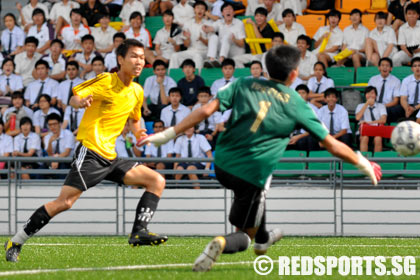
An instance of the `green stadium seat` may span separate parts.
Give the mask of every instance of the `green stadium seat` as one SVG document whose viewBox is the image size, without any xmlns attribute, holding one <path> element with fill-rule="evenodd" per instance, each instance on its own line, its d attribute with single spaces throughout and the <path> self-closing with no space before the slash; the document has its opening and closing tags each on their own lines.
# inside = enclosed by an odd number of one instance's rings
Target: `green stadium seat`
<svg viewBox="0 0 420 280">
<path fill-rule="evenodd" d="M 246 68 L 236 68 L 234 72 L 234 77 L 238 78 L 242 77 L 246 77 L 251 75 L 250 68 L 248 67 L 244 67 Z"/>
<path fill-rule="evenodd" d="M 143 88 L 144 84 L 144 83 L 147 78 L 153 75 L 154 75 L 153 68 L 143 68 L 143 69 L 139 77 L 135 78 L 134 81 L 138 82 Z"/>
<path fill-rule="evenodd" d="M 369 79 L 373 76 L 377 75 L 380 73 L 377 67 L 359 67 L 356 72 L 356 83 L 368 83 Z"/>
<path fill-rule="evenodd" d="M 329 177 L 333 170 L 332 162 L 309 162 L 308 165 L 308 170 L 311 171 L 316 171 L 319 173 L 317 174 L 309 174 L 309 176 L 324 177 Z M 309 158 L 333 158 L 333 156 L 327 151 L 310 151 L 309 154 Z"/>
<path fill-rule="evenodd" d="M 180 79 L 184 78 L 184 74 L 182 70 L 182 68 L 171 68 L 173 69 L 169 69 L 169 76 L 175 80 L 177 83 Z M 196 75 L 198 75 L 198 69 L 196 69 L 195 72 Z"/>
<path fill-rule="evenodd" d="M 406 165 L 405 169 L 408 170 L 417 172 L 417 174 L 404 174 L 403 176 L 407 178 L 420 178 L 420 162 L 407 162 Z M 420 159 L 420 154 L 418 154 L 413 157 L 418 158 Z"/>
<path fill-rule="evenodd" d="M 235 17 L 240 20 L 241 20 L 241 21 L 245 19 L 250 18 L 254 21 L 255 21 L 255 20 L 254 16 L 250 16 L 240 15 Z"/>
<path fill-rule="evenodd" d="M 275 177 L 296 177 L 302 175 L 301 171 L 305 170 L 306 166 L 305 162 L 278 162 L 276 166 L 275 170 L 290 170 L 290 173 L 286 174 L 274 174 Z M 283 158 L 305 158 L 306 156 L 306 151 L 288 150 L 283 153 L 282 159 Z M 296 172 L 291 172 L 294 171 Z"/>
<path fill-rule="evenodd" d="M 329 78 L 333 79 L 335 86 L 349 86 L 354 83 L 354 76 L 355 72 L 353 67 L 330 67 L 328 68 L 327 69 L 327 74 Z"/>
<path fill-rule="evenodd" d="M 214 81 L 223 77 L 223 74 L 221 68 L 203 68 L 201 71 L 200 76 L 204 79 L 205 85 L 211 87 L 211 86 Z"/>
<path fill-rule="evenodd" d="M 402 162 L 388 162 L 386 163 L 382 162 L 377 164 L 381 165 L 382 171 L 387 171 L 391 170 L 395 171 L 404 169 L 404 163 Z M 398 153 L 394 151 L 384 151 L 380 152 L 375 152 L 374 154 L 374 158 L 380 157 L 385 158 L 396 158 L 400 157 Z M 383 172 L 383 178 L 397 177 L 401 174 L 396 172 L 397 173 L 392 173 L 384 174 Z"/>
<path fill-rule="evenodd" d="M 406 77 L 414 73 L 411 71 L 411 67 L 405 66 L 398 66 L 400 67 L 395 67 L 393 68 L 391 73 L 401 80 L 402 80 Z"/>
<path fill-rule="evenodd" d="M 158 30 L 164 27 L 163 19 L 162 16 L 149 16 L 145 17 L 145 25 L 146 27 L 149 31 L 153 40 Z"/>
</svg>

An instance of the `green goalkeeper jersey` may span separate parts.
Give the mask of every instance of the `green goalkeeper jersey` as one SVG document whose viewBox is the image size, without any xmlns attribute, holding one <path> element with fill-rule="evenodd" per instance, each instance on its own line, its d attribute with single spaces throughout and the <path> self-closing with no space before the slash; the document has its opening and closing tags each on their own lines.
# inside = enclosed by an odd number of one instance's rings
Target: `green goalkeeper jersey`
<svg viewBox="0 0 420 280">
<path fill-rule="evenodd" d="M 227 172 L 259 187 L 264 188 L 267 179 L 273 171 L 288 144 L 291 132 L 298 128 L 303 128 L 310 133 L 317 139 L 321 141 L 327 136 L 328 132 L 318 119 L 313 111 L 300 96 L 297 92 L 284 85 L 268 80 L 241 78 L 219 90 L 216 97 L 220 102 L 220 111 L 232 109 L 231 115 L 226 125 L 226 130 L 221 133 L 217 141 L 215 156 L 215 164 Z"/>
</svg>

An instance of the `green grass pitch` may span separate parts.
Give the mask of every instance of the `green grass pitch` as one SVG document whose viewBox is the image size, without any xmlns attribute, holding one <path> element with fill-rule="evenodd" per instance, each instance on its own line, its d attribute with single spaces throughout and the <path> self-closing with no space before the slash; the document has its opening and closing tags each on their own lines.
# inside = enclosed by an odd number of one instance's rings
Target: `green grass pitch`
<svg viewBox="0 0 420 280">
<path fill-rule="evenodd" d="M 259 276 L 254 272 L 253 263 L 256 257 L 251 247 L 245 252 L 232 255 L 222 255 L 211 271 L 204 273 L 195 273 L 191 271 L 191 265 L 209 241 L 211 237 L 171 237 L 166 244 L 156 247 L 138 247 L 132 248 L 128 245 L 126 237 L 94 236 L 42 236 L 33 238 L 23 247 L 20 263 L 7 263 L 4 259 L 4 250 L 0 263 L 0 279 L 98 279 L 151 279 L 155 280 L 162 279 L 221 279 L 225 280 L 236 279 L 299 279 L 306 280 L 323 279 L 420 279 L 420 238 L 386 238 L 286 237 L 278 243 L 271 247 L 267 255 L 276 260 L 280 256 L 416 256 L 416 276 L 349 276 L 345 277 L 337 274 L 330 276 L 279 276 L 276 264 L 270 275 L 266 276 Z M 8 238 L 0 236 L 4 242 Z M 20 271 L 26 271 L 22 274 L 16 274 Z"/>
</svg>

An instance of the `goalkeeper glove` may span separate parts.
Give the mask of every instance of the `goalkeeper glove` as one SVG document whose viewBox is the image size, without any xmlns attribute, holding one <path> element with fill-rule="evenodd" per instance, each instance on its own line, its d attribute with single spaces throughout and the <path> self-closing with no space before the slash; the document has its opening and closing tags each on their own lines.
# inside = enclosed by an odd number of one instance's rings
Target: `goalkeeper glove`
<svg viewBox="0 0 420 280">
<path fill-rule="evenodd" d="M 356 165 L 357 168 L 364 174 L 368 176 L 371 180 L 373 185 L 377 185 L 378 181 L 380 180 L 382 176 L 381 167 L 376 163 L 368 160 L 359 152 L 357 152 L 358 159 L 359 159 L 357 164 Z"/>
</svg>

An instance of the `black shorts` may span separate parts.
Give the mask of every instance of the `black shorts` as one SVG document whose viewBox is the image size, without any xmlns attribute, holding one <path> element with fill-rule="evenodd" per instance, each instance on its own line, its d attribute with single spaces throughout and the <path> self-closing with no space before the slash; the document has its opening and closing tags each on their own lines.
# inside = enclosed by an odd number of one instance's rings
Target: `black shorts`
<svg viewBox="0 0 420 280">
<path fill-rule="evenodd" d="M 202 164 L 198 162 L 181 162 L 177 165 L 182 167 L 186 170 L 189 166 L 194 166 L 199 170 L 201 170 L 205 168 L 206 167 Z"/>
<path fill-rule="evenodd" d="M 258 187 L 235 176 L 224 171 L 220 167 L 215 166 L 216 177 L 221 184 L 228 189 L 231 189 L 234 193 L 234 197 L 229 216 L 229 220 L 231 224 L 242 230 L 249 228 L 254 228 L 259 226 L 265 213 L 265 208 L 266 190 Z"/>
<path fill-rule="evenodd" d="M 109 160 L 104 158 L 95 152 L 86 148 L 86 147 L 80 144 L 77 148 L 74 155 L 70 171 L 65 180 L 64 185 L 72 186 L 82 191 L 85 191 L 101 182 L 103 180 L 109 180 L 123 185 L 123 179 L 125 175 L 129 170 L 138 165 L 138 163 L 121 159 Z"/>
</svg>

